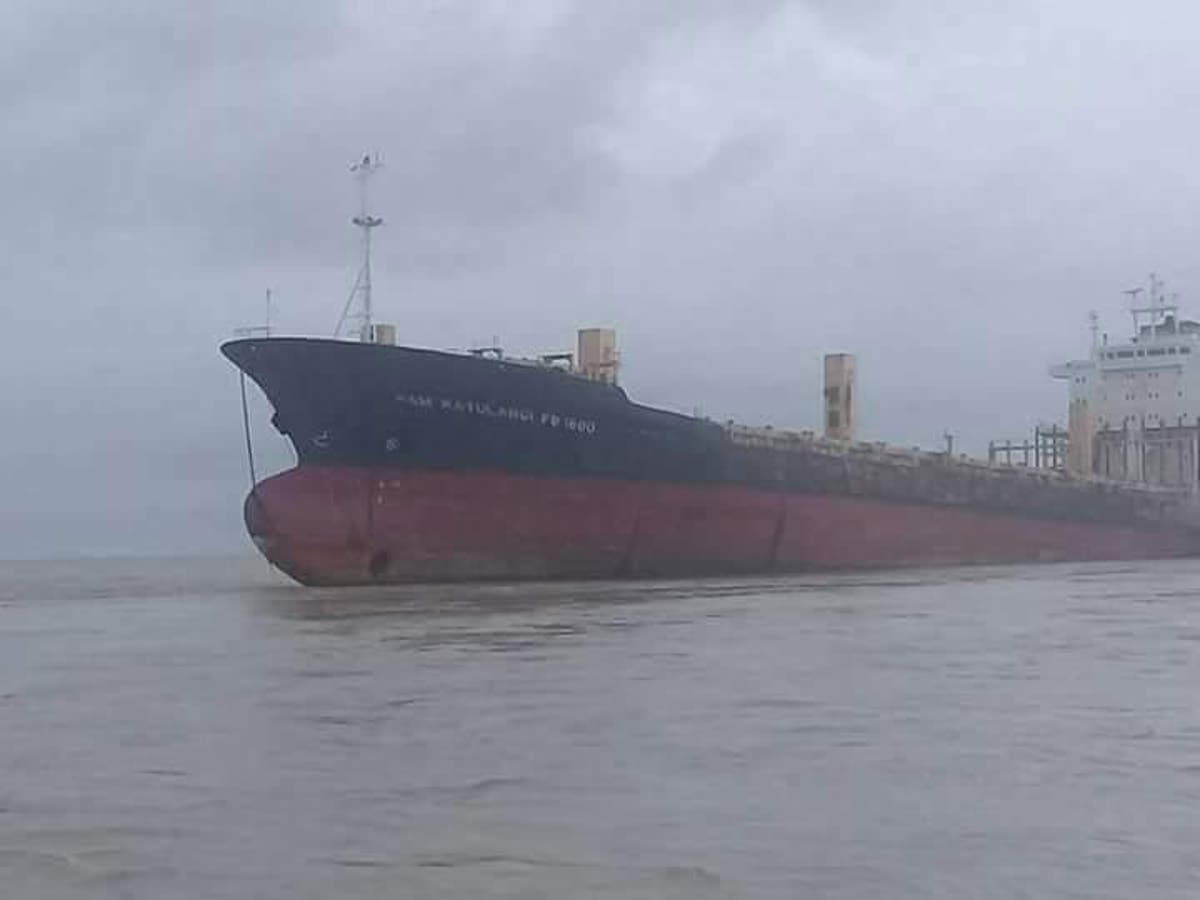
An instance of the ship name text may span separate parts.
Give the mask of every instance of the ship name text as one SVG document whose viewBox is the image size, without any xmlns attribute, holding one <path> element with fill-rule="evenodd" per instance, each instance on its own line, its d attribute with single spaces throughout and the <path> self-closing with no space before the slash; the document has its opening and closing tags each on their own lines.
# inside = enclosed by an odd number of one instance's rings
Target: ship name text
<svg viewBox="0 0 1200 900">
<path fill-rule="evenodd" d="M 411 393 L 396 394 L 396 400 L 403 405 L 416 408 L 503 420 L 542 427 L 564 430 L 587 436 L 597 433 L 597 421 L 550 411 L 537 411 L 527 408 L 484 401 L 458 399 Z"/>
</svg>

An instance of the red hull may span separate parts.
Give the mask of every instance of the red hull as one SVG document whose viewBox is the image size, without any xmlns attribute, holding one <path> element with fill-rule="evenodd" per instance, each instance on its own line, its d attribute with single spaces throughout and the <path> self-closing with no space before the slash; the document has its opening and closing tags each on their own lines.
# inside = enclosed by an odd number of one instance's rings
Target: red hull
<svg viewBox="0 0 1200 900">
<path fill-rule="evenodd" d="M 303 466 L 264 480 L 247 500 L 246 523 L 258 546 L 271 562 L 303 584 L 320 585 L 461 580 L 673 576 L 896 566 L 1131 559 L 1192 555 L 1200 549 L 1196 536 L 1186 531 L 1032 519 L 947 507 L 907 505 L 830 495 L 781 493 L 730 486 L 695 486 L 588 479 L 552 479 L 498 474 Z"/>
</svg>

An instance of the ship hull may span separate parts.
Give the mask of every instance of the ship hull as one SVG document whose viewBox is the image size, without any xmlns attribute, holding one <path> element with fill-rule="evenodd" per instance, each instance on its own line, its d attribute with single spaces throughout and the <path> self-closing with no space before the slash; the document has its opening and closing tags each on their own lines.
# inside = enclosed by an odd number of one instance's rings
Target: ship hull
<svg viewBox="0 0 1200 900">
<path fill-rule="evenodd" d="M 267 559 L 300 582 L 312 585 L 437 581 L 691 576 L 901 566 L 1170 557 L 1200 553 L 1200 508 L 1192 495 L 964 461 L 873 445 L 826 441 L 790 432 L 725 425 L 635 403 L 620 388 L 544 367 L 410 348 L 311 339 L 275 338 L 227 342 L 223 353 L 262 388 L 274 408 L 273 424 L 295 447 L 298 466 L 257 484 L 246 502 L 246 526 Z"/>
<path fill-rule="evenodd" d="M 538 476 L 500 472 L 302 465 L 260 482 L 246 499 L 246 528 L 268 560 L 302 584 L 318 586 L 409 582 L 695 576 L 913 566 L 1162 558 L 1195 555 L 1200 549 L 1196 532 L 1177 528 L 1035 518 L 976 509 L 724 484 L 690 484 L 604 478 Z"/>
</svg>

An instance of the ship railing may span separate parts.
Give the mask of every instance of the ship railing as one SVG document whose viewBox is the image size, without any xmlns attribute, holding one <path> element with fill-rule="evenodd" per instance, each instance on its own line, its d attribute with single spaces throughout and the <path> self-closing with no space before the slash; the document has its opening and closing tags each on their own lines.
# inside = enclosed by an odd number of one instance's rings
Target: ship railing
<svg viewBox="0 0 1200 900">
<path fill-rule="evenodd" d="M 931 466 L 951 467 L 977 477 L 1013 480 L 1019 483 L 1053 485 L 1059 489 L 1082 492 L 1108 492 L 1140 495 L 1148 499 L 1183 501 L 1195 505 L 1198 493 L 1186 487 L 1120 481 L 1093 475 L 1071 475 L 1062 470 L 1030 467 L 949 454 L 894 446 L 881 442 L 855 442 L 831 440 L 812 432 L 740 425 L 730 422 L 722 426 L 728 437 L 736 445 L 789 453 L 807 452 L 850 461 L 913 468 Z"/>
</svg>

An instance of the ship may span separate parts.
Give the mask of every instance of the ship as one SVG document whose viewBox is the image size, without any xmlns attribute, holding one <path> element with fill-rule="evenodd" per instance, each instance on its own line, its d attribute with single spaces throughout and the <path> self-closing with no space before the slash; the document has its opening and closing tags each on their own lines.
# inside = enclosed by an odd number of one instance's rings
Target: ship
<svg viewBox="0 0 1200 900">
<path fill-rule="evenodd" d="M 368 213 L 365 184 L 377 164 L 368 156 L 354 168 L 362 183 L 363 264 L 355 286 L 359 328 L 349 339 L 247 335 L 220 346 L 243 378 L 255 382 L 273 407 L 272 424 L 295 448 L 295 466 L 260 481 L 252 474 L 243 514 L 251 539 L 270 563 L 303 585 L 324 586 L 453 581 L 689 577 L 918 566 L 1163 558 L 1196 555 L 1200 548 L 1200 516 L 1194 484 L 1122 480 L 1096 470 L 1094 447 L 1106 447 L 1108 429 L 1093 427 L 1082 382 L 1075 382 L 1062 465 L 1034 467 L 855 440 L 856 360 L 849 353 L 825 356 L 823 433 L 718 422 L 638 403 L 622 385 L 616 335 L 611 328 L 580 329 L 574 352 L 513 359 L 496 346 L 456 352 L 396 345 L 394 328 L 371 318 L 370 240 L 380 219 Z M 1079 364 L 1066 364 L 1058 377 L 1082 378 Z M 1109 350 L 1096 346 L 1091 364 L 1107 364 Z"/>
</svg>

